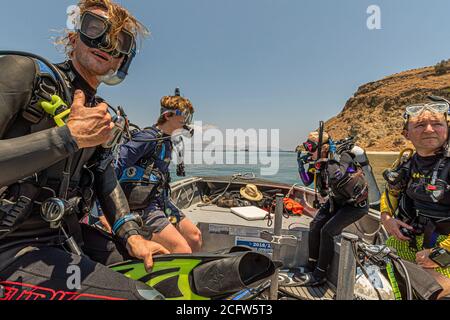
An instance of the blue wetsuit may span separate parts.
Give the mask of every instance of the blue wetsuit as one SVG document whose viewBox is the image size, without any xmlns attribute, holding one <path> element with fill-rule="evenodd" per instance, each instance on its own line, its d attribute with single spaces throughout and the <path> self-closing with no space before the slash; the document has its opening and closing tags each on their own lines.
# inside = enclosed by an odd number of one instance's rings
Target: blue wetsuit
<svg viewBox="0 0 450 320">
<path fill-rule="evenodd" d="M 147 165 L 153 163 L 153 170 L 148 179 L 158 185 L 156 192 L 149 202 L 145 209 L 140 212 L 149 232 L 154 233 L 159 233 L 170 224 L 166 216 L 170 215 L 177 218 L 178 221 L 184 217 L 180 210 L 170 201 L 170 174 L 169 169 L 172 158 L 173 145 L 169 135 L 163 134 L 155 125 L 154 127 L 138 132 L 133 135 L 134 140 L 150 140 L 160 138 L 166 138 L 162 141 L 140 142 L 130 141 L 121 146 L 119 156 L 116 165 L 116 172 L 121 181 L 133 179 L 137 181 L 141 180 Z M 131 172 L 134 177 L 129 177 Z"/>
</svg>

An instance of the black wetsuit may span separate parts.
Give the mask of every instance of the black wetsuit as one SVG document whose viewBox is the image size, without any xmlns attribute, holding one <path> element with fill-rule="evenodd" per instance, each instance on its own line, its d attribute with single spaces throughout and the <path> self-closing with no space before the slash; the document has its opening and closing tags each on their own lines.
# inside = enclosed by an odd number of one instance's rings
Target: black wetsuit
<svg viewBox="0 0 450 320">
<path fill-rule="evenodd" d="M 55 128 L 55 123 L 51 117 L 46 114 L 36 125 L 25 119 L 22 113 L 30 103 L 35 89 L 37 68 L 32 58 L 13 56 L 0 57 L 0 162 L 0 186 L 9 186 L 2 198 L 14 202 L 28 184 L 38 186 L 40 191 L 35 201 L 31 214 L 19 228 L 0 240 L 0 284 L 6 288 L 6 299 L 26 299 L 20 293 L 32 290 L 42 295 L 31 294 L 31 299 L 86 298 L 102 298 L 140 299 L 144 298 L 141 293 L 152 289 L 142 283 L 130 280 L 104 266 L 110 264 L 130 259 L 125 248 L 125 241 L 129 235 L 139 234 L 139 225 L 133 221 L 124 224 L 114 239 L 88 226 L 79 224 L 78 221 L 87 210 L 80 209 L 88 205 L 89 198 L 97 198 L 104 209 L 107 218 L 112 225 L 130 212 L 128 204 L 111 165 L 106 166 L 105 170 L 100 170 L 97 165 L 102 153 L 102 148 L 79 149 L 67 126 Z M 40 217 L 40 203 L 57 193 L 63 177 L 62 173 L 68 157 L 72 158 L 70 177 L 69 197 L 81 199 L 76 211 L 67 223 L 70 234 L 75 237 L 85 255 L 81 257 L 69 254 L 61 244 L 63 240 L 59 229 L 51 229 L 49 224 Z M 95 92 L 75 70 L 70 62 L 58 66 L 68 80 L 73 95 L 75 89 L 82 89 L 86 96 L 87 105 L 92 106 L 96 104 Z M 67 281 L 71 274 L 67 267 L 74 264 L 81 270 L 81 287 L 77 289 L 67 288 Z"/>
<path fill-rule="evenodd" d="M 309 261 L 308 268 L 314 270 L 314 275 L 318 278 L 324 278 L 332 260 L 334 251 L 334 237 L 340 235 L 344 228 L 358 221 L 368 213 L 369 207 L 367 202 L 363 205 L 348 204 L 344 198 L 331 195 L 328 201 L 322 205 L 310 225 L 309 238 Z M 320 176 L 318 178 L 318 189 L 322 196 L 328 196 L 328 187 L 334 193 L 338 194 L 337 190 L 332 190 L 330 181 L 338 181 L 347 175 L 346 174 L 355 170 L 353 158 L 350 153 L 342 153 L 340 162 L 334 161 L 330 161 L 322 168 Z M 303 169 L 303 163 L 299 162 L 300 176 L 306 187 L 314 181 L 314 175 L 311 171 L 312 164 L 308 170 Z"/>
</svg>

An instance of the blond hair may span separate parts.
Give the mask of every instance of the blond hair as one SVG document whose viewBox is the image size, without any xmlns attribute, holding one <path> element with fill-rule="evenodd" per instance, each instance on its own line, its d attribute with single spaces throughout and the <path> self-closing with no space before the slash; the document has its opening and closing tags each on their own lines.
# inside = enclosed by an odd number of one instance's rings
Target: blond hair
<svg viewBox="0 0 450 320">
<path fill-rule="evenodd" d="M 160 104 L 161 102 L 161 107 L 169 111 L 174 110 L 172 111 L 180 110 L 181 112 L 185 112 L 194 113 L 194 109 L 193 105 L 189 99 L 179 96 L 166 96 L 161 99 Z M 162 114 L 158 120 L 158 125 L 162 125 L 163 124 L 167 121 L 165 115 L 166 114 Z M 173 113 L 169 112 L 169 117 L 173 116 Z"/>
<path fill-rule="evenodd" d="M 128 30 L 134 35 L 136 39 L 141 41 L 146 37 L 150 35 L 150 31 L 140 22 L 126 9 L 120 5 L 108 0 L 80 0 L 78 6 L 80 9 L 80 15 L 82 15 L 86 12 L 95 9 L 100 9 L 105 11 L 108 16 L 108 20 L 111 24 L 110 35 L 110 42 L 109 47 L 105 48 L 106 51 L 114 51 L 117 47 L 119 42 L 117 40 L 119 33 L 124 29 Z M 76 33 L 73 31 L 66 31 L 65 35 L 56 40 L 56 45 L 62 45 L 67 56 L 69 58 L 73 50 L 73 47 L 70 40 Z"/>
<path fill-rule="evenodd" d="M 319 141 L 319 132 L 315 131 L 313 132 L 311 132 L 308 136 L 308 140 L 318 143 Z M 329 140 L 329 134 L 327 132 L 323 132 L 322 142 L 323 144 L 327 144 Z"/>
<path fill-rule="evenodd" d="M 322 141 L 322 155 L 319 155 L 319 157 L 327 157 L 329 150 L 329 146 L 328 141 L 329 143 L 330 136 L 327 132 L 323 132 Z M 313 132 L 311 132 L 308 136 L 308 140 L 317 143 L 319 142 L 319 132 L 315 131 Z"/>
</svg>

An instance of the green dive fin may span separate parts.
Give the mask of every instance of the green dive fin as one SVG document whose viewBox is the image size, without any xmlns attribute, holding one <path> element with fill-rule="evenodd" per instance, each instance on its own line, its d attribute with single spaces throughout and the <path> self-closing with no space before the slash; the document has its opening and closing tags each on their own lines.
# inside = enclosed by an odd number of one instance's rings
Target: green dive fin
<svg viewBox="0 0 450 320">
<path fill-rule="evenodd" d="M 230 250 L 217 253 L 191 254 L 174 254 L 154 257 L 154 266 L 151 273 L 147 273 L 142 262 L 127 262 L 110 266 L 113 270 L 119 272 L 132 279 L 144 282 L 164 295 L 167 300 L 212 300 L 225 298 L 259 281 L 266 279 L 274 274 L 276 266 L 269 257 L 242 247 L 235 247 Z"/>
</svg>

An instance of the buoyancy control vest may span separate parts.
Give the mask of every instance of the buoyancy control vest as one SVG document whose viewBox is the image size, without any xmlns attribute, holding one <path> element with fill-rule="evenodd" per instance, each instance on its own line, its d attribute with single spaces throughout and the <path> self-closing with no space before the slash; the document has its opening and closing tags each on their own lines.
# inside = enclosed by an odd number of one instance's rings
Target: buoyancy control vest
<svg viewBox="0 0 450 320">
<path fill-rule="evenodd" d="M 405 186 L 399 195 L 399 204 L 398 217 L 413 227 L 416 234 L 424 234 L 424 248 L 431 248 L 435 245 L 436 235 L 446 235 L 450 234 L 450 188 L 449 183 L 450 163 L 449 159 L 441 155 L 432 157 L 424 158 L 414 154 L 408 161 L 395 170 L 403 172 L 402 177 L 404 181 L 397 181 L 398 185 Z"/>
<path fill-rule="evenodd" d="M 405 193 L 412 201 L 414 209 L 438 221 L 441 220 L 450 220 L 450 187 L 449 183 L 450 163 L 449 159 L 445 157 L 442 157 L 436 161 L 431 171 L 423 173 L 418 165 L 418 158 L 416 154 L 410 162 L 410 176 Z"/>
<path fill-rule="evenodd" d="M 321 178 L 319 182 L 320 189 L 328 188 L 330 194 L 335 202 L 341 205 L 345 204 L 349 204 L 357 206 L 366 206 L 368 201 L 368 184 L 363 170 L 360 164 L 355 159 L 355 155 L 348 151 L 341 154 L 338 160 L 334 159 L 328 160 L 325 170 L 322 170 L 321 174 Z"/>
<path fill-rule="evenodd" d="M 92 174 L 85 173 L 84 164 L 95 154 L 95 147 L 77 151 L 73 156 L 69 156 L 71 162 L 68 167 L 68 160 L 60 161 L 46 169 L 30 177 L 23 179 L 4 188 L 0 197 L 0 240 L 7 237 L 11 234 L 12 241 L 19 239 L 54 235 L 56 231 L 49 229 L 49 223 L 40 218 L 40 203 L 52 197 L 57 197 L 64 179 L 62 173 L 69 168 L 70 178 L 67 182 L 67 197 L 77 197 L 77 213 L 72 216 L 69 234 L 77 233 L 76 240 L 81 241 L 78 226 L 78 215 L 83 211 L 78 211 L 78 205 L 86 207 L 85 213 L 90 205 L 82 193 L 88 194 L 91 199 L 93 193 L 92 189 L 93 181 Z M 41 101 L 52 101 L 52 96 L 58 95 L 70 107 L 75 86 L 84 90 L 87 98 L 87 104 L 96 104 L 95 91 L 89 88 L 80 87 L 75 83 L 79 77 L 74 72 L 69 61 L 58 65 L 53 65 L 38 56 L 21 53 L 20 56 L 31 59 L 35 67 L 35 73 L 31 96 L 28 104 L 23 105 L 21 113 L 3 129 L 1 139 L 11 139 L 35 133 L 55 127 L 55 117 L 60 113 L 50 114 L 41 107 Z M 83 185 L 87 187 L 89 191 L 84 190 Z"/>
<path fill-rule="evenodd" d="M 120 183 L 125 193 L 132 211 L 138 211 L 147 208 L 152 200 L 160 196 L 170 188 L 170 181 L 169 166 L 171 161 L 172 143 L 168 136 L 164 136 L 163 132 L 155 127 L 151 127 L 133 133 L 133 137 L 142 132 L 150 140 L 155 139 L 153 148 L 145 156 L 138 160 L 137 164 L 124 170 L 120 178 Z"/>
</svg>

